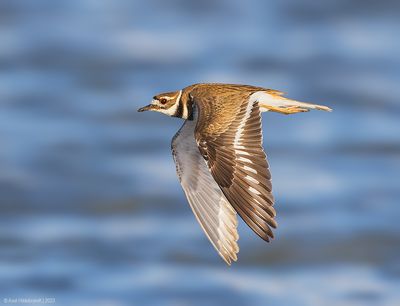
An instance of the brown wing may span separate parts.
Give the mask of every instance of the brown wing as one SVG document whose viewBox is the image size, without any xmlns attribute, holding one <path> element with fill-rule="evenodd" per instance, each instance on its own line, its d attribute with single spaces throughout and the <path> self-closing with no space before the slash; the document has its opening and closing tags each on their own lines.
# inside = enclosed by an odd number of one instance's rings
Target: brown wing
<svg viewBox="0 0 400 306">
<path fill-rule="evenodd" d="M 242 97 L 238 102 L 238 97 L 226 96 L 229 100 L 223 101 L 219 100 L 217 106 L 212 104 L 217 102 L 211 99 L 194 99 L 199 113 L 198 123 L 195 132 L 195 137 L 201 153 L 207 163 L 212 175 L 227 199 L 251 229 L 266 241 L 274 236 L 270 227 L 276 228 L 277 224 L 274 218 L 276 214 L 273 206 L 274 202 L 272 194 L 269 168 L 262 145 L 261 117 L 258 102 L 248 97 Z M 236 97 L 236 101 L 231 100 Z"/>
</svg>

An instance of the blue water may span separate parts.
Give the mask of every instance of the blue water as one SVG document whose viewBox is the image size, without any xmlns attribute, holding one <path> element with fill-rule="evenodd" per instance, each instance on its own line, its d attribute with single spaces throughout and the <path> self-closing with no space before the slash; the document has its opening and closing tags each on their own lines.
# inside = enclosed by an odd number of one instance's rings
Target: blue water
<svg viewBox="0 0 400 306">
<path fill-rule="evenodd" d="M 155 1 L 80 1 L 32 1 L 2 0 L 0 7 L 0 299 L 53 298 L 56 305 L 400 305 L 400 61 L 400 6 L 398 1 Z M 182 121 L 153 113 L 136 113 L 137 108 L 148 103 L 156 93 L 180 89 L 195 82 L 225 82 L 257 85 L 282 90 L 295 99 L 329 105 L 335 111 L 331 113 L 316 112 L 287 116 L 272 113 L 263 115 L 264 144 L 271 165 L 279 227 L 274 241 L 267 245 L 241 223 L 239 261 L 229 268 L 219 258 L 195 221 L 176 177 L 169 143 Z"/>
</svg>

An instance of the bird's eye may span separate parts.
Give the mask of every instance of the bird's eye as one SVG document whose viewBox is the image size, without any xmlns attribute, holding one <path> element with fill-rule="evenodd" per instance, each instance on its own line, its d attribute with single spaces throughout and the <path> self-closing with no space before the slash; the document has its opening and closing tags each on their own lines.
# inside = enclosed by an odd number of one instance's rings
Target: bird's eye
<svg viewBox="0 0 400 306">
<path fill-rule="evenodd" d="M 160 101 L 161 104 L 165 105 L 167 103 L 167 99 L 163 98 L 161 98 Z"/>
</svg>

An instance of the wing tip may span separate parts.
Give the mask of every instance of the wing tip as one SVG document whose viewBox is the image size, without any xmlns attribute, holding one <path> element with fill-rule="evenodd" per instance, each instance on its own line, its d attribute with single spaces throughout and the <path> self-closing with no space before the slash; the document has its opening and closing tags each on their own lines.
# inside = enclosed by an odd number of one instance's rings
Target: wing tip
<svg viewBox="0 0 400 306">
<path fill-rule="evenodd" d="M 228 254 L 228 256 L 224 256 L 220 251 L 219 254 L 220 256 L 227 265 L 230 266 L 232 265 L 232 263 L 236 262 L 238 258 L 237 255 L 238 251 L 237 253 Z"/>
</svg>

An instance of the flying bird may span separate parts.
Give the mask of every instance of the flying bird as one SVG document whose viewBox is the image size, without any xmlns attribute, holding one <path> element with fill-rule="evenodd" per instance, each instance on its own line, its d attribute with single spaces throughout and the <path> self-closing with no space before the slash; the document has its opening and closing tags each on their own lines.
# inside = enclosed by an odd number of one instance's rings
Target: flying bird
<svg viewBox="0 0 400 306">
<path fill-rule="evenodd" d="M 272 229 L 278 227 L 275 219 L 274 198 L 272 194 L 271 176 L 262 143 L 261 113 L 271 111 L 283 114 L 291 114 L 308 111 L 313 109 L 331 111 L 330 107 L 291 100 L 284 97 L 284 93 L 276 90 L 246 85 L 203 83 L 192 85 L 178 91 L 159 94 L 153 97 L 152 103 L 137 110 L 141 112 L 154 111 L 185 120 L 182 126 L 172 139 L 171 147 L 178 177 L 194 215 L 217 252 L 228 265 L 237 260 L 238 246 L 237 213 L 259 237 L 268 242 L 274 237 Z"/>
</svg>

